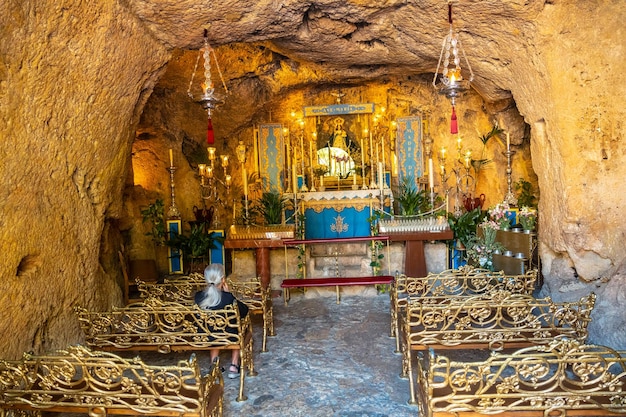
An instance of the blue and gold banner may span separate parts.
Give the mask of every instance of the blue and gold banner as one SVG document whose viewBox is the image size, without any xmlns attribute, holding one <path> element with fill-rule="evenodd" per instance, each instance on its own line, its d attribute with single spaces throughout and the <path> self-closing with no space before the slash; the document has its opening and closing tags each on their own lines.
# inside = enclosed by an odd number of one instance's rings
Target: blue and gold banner
<svg viewBox="0 0 626 417">
<path fill-rule="evenodd" d="M 183 274 L 183 266 L 182 253 L 179 249 L 168 246 L 168 254 L 169 274 Z M 182 232 L 182 224 L 181 220 L 167 220 L 167 231 L 169 239 L 174 239 L 176 235 L 180 235 Z"/>
<path fill-rule="evenodd" d="M 268 181 L 268 185 L 271 191 L 283 192 L 285 188 L 284 177 L 284 146 L 282 124 L 265 124 L 259 126 L 259 143 L 260 175 Z"/>
<path fill-rule="evenodd" d="M 303 107 L 303 113 L 304 117 L 317 116 L 325 116 L 345 114 L 366 114 L 374 112 L 374 103 L 360 103 L 358 104 L 339 104 L 320 106 L 307 106 Z"/>
<path fill-rule="evenodd" d="M 209 250 L 209 263 L 212 264 L 217 263 L 221 264 L 226 265 L 225 250 L 222 241 L 216 240 L 213 241 L 215 247 Z M 213 235 L 213 237 L 225 238 L 225 231 L 222 229 L 217 229 L 213 230 L 208 230 L 208 233 Z"/>
<path fill-rule="evenodd" d="M 418 178 L 422 177 L 424 172 L 422 142 L 422 120 L 420 116 L 411 116 L 409 117 L 402 117 L 397 119 L 397 145 L 398 173 L 399 181 L 402 182 L 405 177 L 411 178 L 411 183 L 415 184 Z"/>
</svg>

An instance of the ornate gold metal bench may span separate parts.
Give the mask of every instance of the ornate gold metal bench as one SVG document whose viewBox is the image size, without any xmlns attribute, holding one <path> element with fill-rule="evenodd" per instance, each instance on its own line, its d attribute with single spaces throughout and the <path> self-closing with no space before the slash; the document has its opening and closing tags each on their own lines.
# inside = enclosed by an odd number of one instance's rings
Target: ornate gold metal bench
<svg viewBox="0 0 626 417">
<path fill-rule="evenodd" d="M 430 349 L 482 349 L 501 350 L 505 348 L 518 348 L 536 344 L 548 343 L 552 339 L 565 337 L 584 342 L 587 336 L 587 329 L 591 313 L 595 305 L 596 296 L 592 293 L 576 302 L 555 303 L 548 297 L 539 299 L 523 294 L 512 294 L 506 291 L 497 291 L 482 295 L 457 299 L 450 297 L 446 303 L 428 304 L 410 298 L 406 307 L 406 315 L 402 331 L 403 370 L 409 379 L 411 397 L 410 402 L 415 403 L 412 363 L 412 352 Z"/>
<path fill-rule="evenodd" d="M 273 306 L 271 296 L 271 287 L 263 288 L 259 278 L 255 278 L 243 281 L 226 278 L 230 290 L 237 299 L 247 305 L 251 314 L 261 315 L 263 323 L 263 329 L 262 352 L 267 352 L 267 336 L 275 336 L 273 313 Z M 137 285 L 142 298 L 155 297 L 165 301 L 170 301 L 190 305 L 194 304 L 194 296 L 196 292 L 202 290 L 206 285 L 203 275 L 198 273 L 191 273 L 190 275 L 174 279 L 166 279 L 163 284 L 147 284 L 137 280 Z"/>
<path fill-rule="evenodd" d="M 531 294 L 535 288 L 537 277 L 537 270 L 531 270 L 522 275 L 506 275 L 502 272 L 493 272 L 488 270 L 465 266 L 458 269 L 451 269 L 438 273 L 430 273 L 425 277 L 409 277 L 403 274 L 397 275 L 390 292 L 391 300 L 391 337 L 396 337 L 396 353 L 400 352 L 400 340 L 398 330 L 403 320 L 403 312 L 409 296 L 413 299 L 421 298 L 423 303 L 437 303 L 449 297 L 468 297 L 482 294 L 496 290 L 506 290 L 512 293 Z"/>
<path fill-rule="evenodd" d="M 418 362 L 419 417 L 472 417 L 486 415 L 496 415 L 504 417 L 591 416 L 626 416 L 626 351 L 619 352 L 604 346 L 581 344 L 577 341 L 562 339 L 546 344 L 523 348 L 509 353 L 495 352 L 486 360 L 471 362 L 452 361 L 447 357 L 436 353 L 431 348 L 427 355 L 420 354 Z"/>
<path fill-rule="evenodd" d="M 207 375 L 202 375 L 194 353 L 188 361 L 181 361 L 175 366 L 149 366 L 138 358 L 125 359 L 111 353 L 91 350 L 82 346 L 73 346 L 66 349 L 43 355 L 24 354 L 21 360 L 0 360 L 0 407 L 4 416 L 10 410 L 33 411 L 37 414 L 49 412 L 87 413 L 93 417 L 104 417 L 108 414 L 202 417 L 222 417 L 224 386 L 218 361 Z"/>
<path fill-rule="evenodd" d="M 241 318 L 235 304 L 231 305 L 219 310 L 203 310 L 196 306 L 164 301 L 154 298 L 150 298 L 141 303 L 134 303 L 122 308 L 115 308 L 109 312 L 92 312 L 80 307 L 75 307 L 85 336 L 85 342 L 89 347 L 109 351 L 131 351 L 140 350 L 167 353 L 174 351 L 190 351 L 207 350 L 215 348 L 226 349 L 240 349 L 240 383 L 238 401 L 244 401 L 244 380 L 246 368 L 250 376 L 256 375 L 253 359 L 253 341 L 250 317 Z"/>
</svg>

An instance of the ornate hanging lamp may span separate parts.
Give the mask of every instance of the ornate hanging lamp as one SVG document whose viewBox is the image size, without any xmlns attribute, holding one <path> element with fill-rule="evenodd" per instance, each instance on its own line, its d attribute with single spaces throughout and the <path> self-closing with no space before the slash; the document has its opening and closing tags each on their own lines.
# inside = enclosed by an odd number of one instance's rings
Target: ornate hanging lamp
<svg viewBox="0 0 626 417">
<path fill-rule="evenodd" d="M 455 108 L 456 98 L 460 97 L 470 88 L 470 84 L 473 79 L 474 75 L 458 36 L 453 27 L 452 12 L 452 3 L 448 2 L 448 12 L 449 32 L 444 39 L 436 71 L 433 80 L 433 85 L 437 91 L 450 99 L 452 104 L 451 127 L 451 134 L 459 133 Z M 462 74 L 461 69 L 461 54 L 469 72 L 469 78 L 465 79 Z"/>
<path fill-rule="evenodd" d="M 212 110 L 224 102 L 223 97 L 216 92 L 211 74 L 211 56 L 212 56 L 225 92 L 228 95 L 228 91 L 214 51 L 208 42 L 208 32 L 205 28 L 203 45 L 197 58 L 192 75 L 187 93 L 189 97 L 201 104 L 208 114 L 207 135 L 207 143 L 210 145 L 214 144 L 214 133 L 212 119 Z M 197 100 L 192 92 L 193 83 L 201 54 L 203 56 L 204 62 L 204 81 L 201 85 L 201 96 Z"/>
</svg>

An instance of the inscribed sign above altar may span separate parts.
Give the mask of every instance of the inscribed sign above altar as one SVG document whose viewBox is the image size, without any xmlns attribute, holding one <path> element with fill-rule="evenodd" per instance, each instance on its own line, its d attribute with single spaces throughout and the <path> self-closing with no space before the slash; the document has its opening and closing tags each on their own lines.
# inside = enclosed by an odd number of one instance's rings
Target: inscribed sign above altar
<svg viewBox="0 0 626 417">
<path fill-rule="evenodd" d="M 303 111 L 304 117 L 319 116 L 325 116 L 345 114 L 366 114 L 374 112 L 374 103 L 361 103 L 359 104 L 339 104 L 320 106 L 307 106 L 303 107 Z"/>
</svg>

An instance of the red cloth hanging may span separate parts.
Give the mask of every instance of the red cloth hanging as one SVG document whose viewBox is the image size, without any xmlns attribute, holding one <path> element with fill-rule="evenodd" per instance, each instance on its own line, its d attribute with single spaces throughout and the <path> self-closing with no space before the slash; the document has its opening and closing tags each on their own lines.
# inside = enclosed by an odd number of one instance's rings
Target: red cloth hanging
<svg viewBox="0 0 626 417">
<path fill-rule="evenodd" d="M 452 106 L 451 125 L 451 134 L 457 134 L 458 132 L 457 116 L 456 115 L 455 108 L 456 107 Z"/>
<path fill-rule="evenodd" d="M 208 118 L 207 138 L 207 143 L 211 145 L 214 144 L 214 132 L 211 118 Z"/>
</svg>

